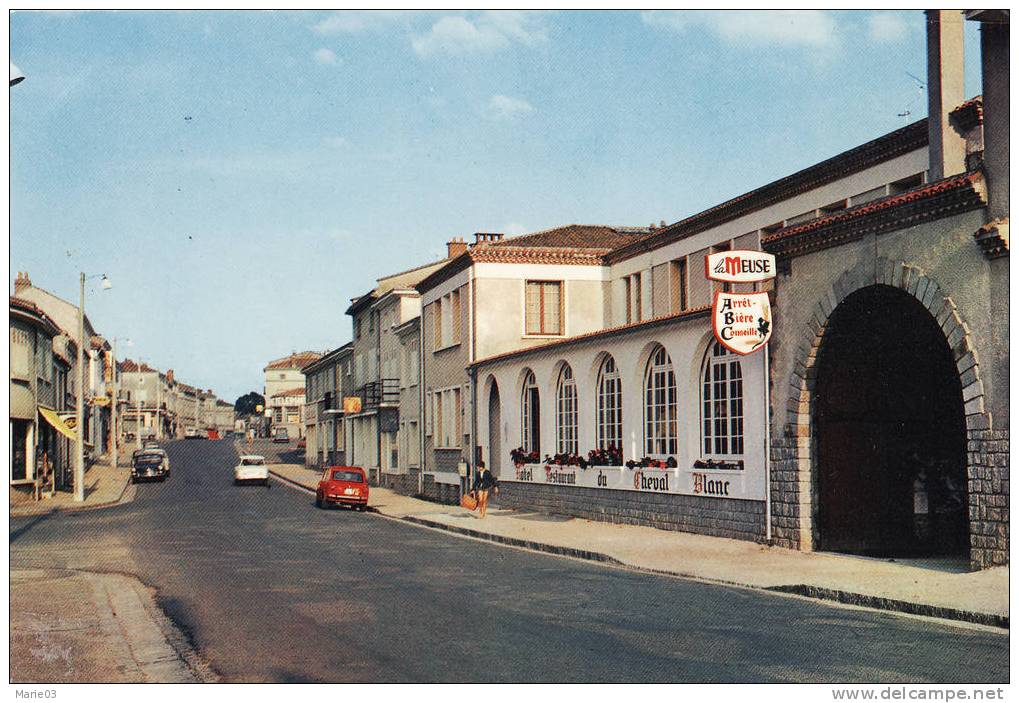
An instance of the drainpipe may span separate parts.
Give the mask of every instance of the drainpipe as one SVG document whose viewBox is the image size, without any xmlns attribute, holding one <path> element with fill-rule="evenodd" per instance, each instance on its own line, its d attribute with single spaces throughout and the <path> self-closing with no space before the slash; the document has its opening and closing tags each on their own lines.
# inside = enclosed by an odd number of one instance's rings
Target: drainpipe
<svg viewBox="0 0 1019 703">
<path fill-rule="evenodd" d="M 765 410 L 765 443 L 764 462 L 765 478 L 766 540 L 768 545 L 772 545 L 772 517 L 771 494 L 770 461 L 771 435 L 771 404 L 770 381 L 770 347 L 766 346 L 764 350 L 764 373 L 766 405 Z"/>
<path fill-rule="evenodd" d="M 425 357 L 423 332 L 425 315 L 423 305 L 421 308 L 419 326 L 419 365 L 418 372 L 419 406 L 418 420 L 419 436 L 419 460 L 418 495 L 423 495 L 424 477 L 426 464 L 425 445 L 427 410 L 425 406 L 425 396 L 424 369 Z"/>
<path fill-rule="evenodd" d="M 382 379 L 381 360 L 381 316 L 378 311 L 373 309 L 368 313 L 375 316 L 376 336 L 376 381 L 378 385 L 379 398 L 376 413 L 377 462 L 378 466 L 377 482 L 380 487 L 382 484 L 382 445 L 381 441 L 382 435 L 381 427 L 382 405 L 384 398 L 384 383 Z"/>
</svg>

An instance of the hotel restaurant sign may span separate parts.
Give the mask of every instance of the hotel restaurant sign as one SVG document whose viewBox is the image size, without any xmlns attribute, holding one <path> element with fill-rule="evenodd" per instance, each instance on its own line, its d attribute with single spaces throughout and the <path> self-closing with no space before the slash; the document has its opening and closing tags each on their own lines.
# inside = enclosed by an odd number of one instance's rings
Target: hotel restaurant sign
<svg viewBox="0 0 1019 703">
<path fill-rule="evenodd" d="M 716 467 L 696 468 L 667 468 L 611 466 L 590 466 L 584 469 L 580 467 L 538 464 L 524 464 L 512 467 L 510 473 L 504 468 L 500 480 L 560 486 L 670 494 L 681 494 L 708 497 L 761 500 L 764 495 L 763 472 L 760 466 L 749 466 L 747 471 L 739 468 L 721 469 Z"/>
<path fill-rule="evenodd" d="M 691 467 L 664 468 L 644 467 L 587 467 L 529 464 L 516 466 L 512 475 L 502 479 L 565 486 L 680 494 L 709 497 L 761 500 L 764 496 L 763 466 L 699 461 Z M 736 354 L 747 355 L 764 349 L 771 335 L 771 311 L 767 292 L 734 293 L 717 291 L 714 298 L 712 319 L 714 335 L 723 346 Z M 775 277 L 775 256 L 764 252 L 745 250 L 712 253 L 705 260 L 705 275 L 710 280 L 741 284 L 763 281 Z M 756 461 L 756 454 L 747 458 Z"/>
</svg>

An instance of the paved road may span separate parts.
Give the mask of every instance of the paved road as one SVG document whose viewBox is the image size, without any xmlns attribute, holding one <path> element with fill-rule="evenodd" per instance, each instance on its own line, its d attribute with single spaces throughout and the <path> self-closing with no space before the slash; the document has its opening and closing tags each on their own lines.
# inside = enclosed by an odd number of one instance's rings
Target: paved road
<svg viewBox="0 0 1019 703">
<path fill-rule="evenodd" d="M 626 681 L 630 682 L 915 681 L 1008 681 L 1008 636 L 886 614 L 837 608 L 817 602 L 631 572 L 462 539 L 368 514 L 314 510 L 311 497 L 276 483 L 272 488 L 232 486 L 232 441 L 179 441 L 168 446 L 174 475 L 166 484 L 140 484 L 134 502 L 106 510 L 10 520 L 10 547 L 13 566 L 61 566 L 130 572 L 159 589 L 161 604 L 218 672 L 230 681 Z"/>
</svg>

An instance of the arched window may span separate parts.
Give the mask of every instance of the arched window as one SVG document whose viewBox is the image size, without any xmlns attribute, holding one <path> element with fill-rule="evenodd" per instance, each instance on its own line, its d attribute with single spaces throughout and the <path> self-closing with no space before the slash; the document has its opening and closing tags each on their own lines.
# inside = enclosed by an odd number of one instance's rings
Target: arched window
<svg viewBox="0 0 1019 703">
<path fill-rule="evenodd" d="M 599 373 L 597 391 L 597 445 L 598 449 L 621 448 L 622 444 L 622 399 L 620 375 L 612 356 L 608 356 L 603 363 Z"/>
<path fill-rule="evenodd" d="M 649 360 L 645 379 L 644 417 L 645 421 L 645 452 L 648 456 L 677 454 L 678 444 L 678 416 L 676 382 L 671 360 L 664 347 L 659 346 L 654 352 Z"/>
<path fill-rule="evenodd" d="M 578 454 L 578 421 L 577 390 L 571 367 L 567 364 L 563 366 L 558 382 L 556 404 L 557 453 Z"/>
<path fill-rule="evenodd" d="M 716 341 L 706 355 L 703 368 L 701 393 L 702 413 L 702 448 L 705 455 L 720 457 L 742 455 L 744 450 L 743 429 L 743 392 L 741 366 L 738 356 L 730 352 Z"/>
<path fill-rule="evenodd" d="M 521 408 L 522 447 L 525 452 L 540 452 L 540 405 L 538 389 L 533 371 L 528 371 L 524 381 Z"/>
</svg>

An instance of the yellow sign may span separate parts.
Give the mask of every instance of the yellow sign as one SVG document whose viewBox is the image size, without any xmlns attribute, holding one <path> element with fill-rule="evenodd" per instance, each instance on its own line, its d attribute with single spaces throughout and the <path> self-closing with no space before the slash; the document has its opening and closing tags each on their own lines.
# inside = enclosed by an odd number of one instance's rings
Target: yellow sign
<svg viewBox="0 0 1019 703">
<path fill-rule="evenodd" d="M 76 440 L 77 436 L 74 427 L 76 424 L 76 417 L 72 416 L 65 419 L 61 418 L 59 414 L 54 411 L 40 407 L 39 411 L 50 425 L 59 432 L 72 440 Z"/>
<path fill-rule="evenodd" d="M 360 413 L 362 409 L 361 398 L 356 396 L 354 397 L 343 397 L 343 410 L 345 414 L 353 414 Z"/>
</svg>

